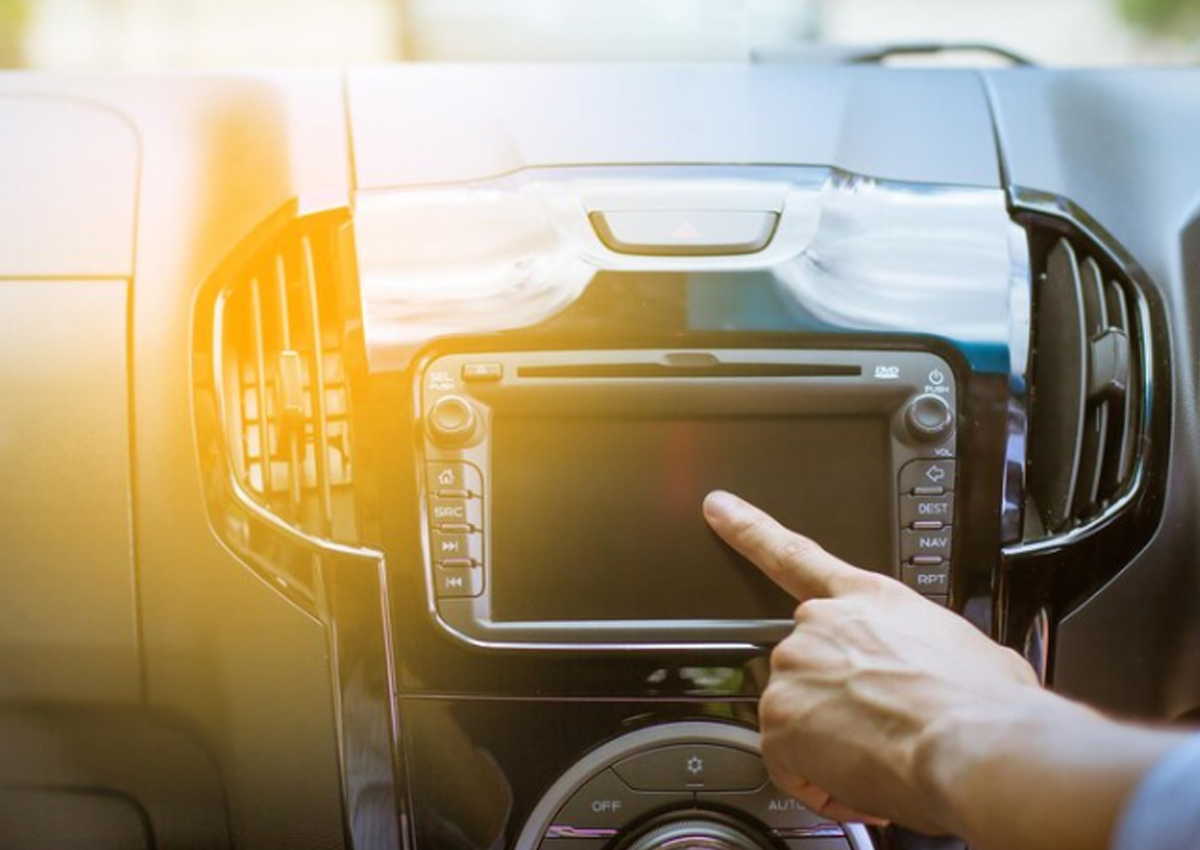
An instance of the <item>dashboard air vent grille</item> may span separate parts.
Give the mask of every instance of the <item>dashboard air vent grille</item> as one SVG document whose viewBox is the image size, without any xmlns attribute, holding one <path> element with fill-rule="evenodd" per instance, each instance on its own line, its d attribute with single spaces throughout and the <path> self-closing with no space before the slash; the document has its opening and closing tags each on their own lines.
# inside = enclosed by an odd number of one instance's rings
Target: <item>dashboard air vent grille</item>
<svg viewBox="0 0 1200 850">
<path fill-rule="evenodd" d="M 1142 364 L 1139 352 L 1139 306 L 1127 284 L 1106 271 L 1099 261 L 1064 238 L 1058 238 L 1045 254 L 1036 292 L 1029 484 L 1045 529 L 1053 533 L 1065 531 L 1097 515 L 1129 486 L 1143 429 Z"/>
<path fill-rule="evenodd" d="M 220 397 L 232 472 L 245 493 L 265 509 L 295 527 L 320 538 L 347 539 L 354 529 L 342 527 L 354 513 L 338 510 L 338 502 L 352 498 L 351 434 L 347 376 L 335 282 L 336 230 L 318 224 L 292 228 L 250 264 L 234 283 L 225 289 L 217 310 Z"/>
</svg>

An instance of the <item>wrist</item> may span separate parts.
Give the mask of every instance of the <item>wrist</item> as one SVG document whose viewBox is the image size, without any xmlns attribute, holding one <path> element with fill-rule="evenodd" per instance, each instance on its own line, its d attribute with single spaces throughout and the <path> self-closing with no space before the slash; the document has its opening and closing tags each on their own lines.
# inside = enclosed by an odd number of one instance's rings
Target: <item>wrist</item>
<svg viewBox="0 0 1200 850">
<path fill-rule="evenodd" d="M 1062 710 L 1079 711 L 1079 707 L 1050 692 L 1033 685 L 1014 685 L 1001 691 L 990 693 L 986 699 L 965 700 L 942 711 L 929 723 L 919 739 L 914 759 L 917 787 L 930 803 L 930 810 L 941 813 L 940 827 L 946 832 L 971 840 L 982 810 L 980 803 L 988 798 L 990 790 L 1016 750 L 1038 739 L 1046 729 L 1053 727 Z"/>
</svg>

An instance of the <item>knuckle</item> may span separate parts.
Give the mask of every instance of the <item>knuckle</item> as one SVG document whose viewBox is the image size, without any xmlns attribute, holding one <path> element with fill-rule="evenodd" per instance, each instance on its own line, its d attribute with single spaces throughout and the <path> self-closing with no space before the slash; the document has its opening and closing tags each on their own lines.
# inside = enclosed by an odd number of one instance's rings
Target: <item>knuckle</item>
<svg viewBox="0 0 1200 850">
<path fill-rule="evenodd" d="M 775 683 L 771 683 L 764 689 L 759 702 L 759 723 L 765 730 L 780 727 L 785 723 L 787 716 L 785 705 L 785 699 L 781 693 L 780 687 Z"/>
<path fill-rule="evenodd" d="M 795 617 L 798 626 L 802 625 L 829 621 L 837 618 L 837 612 L 841 604 L 838 600 L 831 598 L 814 598 L 804 601 L 797 609 Z"/>
<path fill-rule="evenodd" d="M 734 535 L 739 538 L 746 538 L 758 535 L 765 528 L 765 524 L 763 516 L 756 514 L 749 514 L 743 513 L 736 516 L 731 524 Z"/>
<path fill-rule="evenodd" d="M 775 559 L 778 567 L 789 567 L 812 559 L 817 556 L 821 555 L 825 552 L 820 545 L 810 539 L 790 533 L 777 548 L 775 552 Z"/>
<path fill-rule="evenodd" d="M 797 629 L 773 648 L 771 652 L 770 661 L 772 670 L 781 672 L 793 670 L 800 665 L 804 657 L 802 637 Z"/>
<path fill-rule="evenodd" d="M 833 820 L 837 820 L 836 811 L 837 807 L 833 798 L 826 795 L 816 808 L 814 813 Z"/>
</svg>

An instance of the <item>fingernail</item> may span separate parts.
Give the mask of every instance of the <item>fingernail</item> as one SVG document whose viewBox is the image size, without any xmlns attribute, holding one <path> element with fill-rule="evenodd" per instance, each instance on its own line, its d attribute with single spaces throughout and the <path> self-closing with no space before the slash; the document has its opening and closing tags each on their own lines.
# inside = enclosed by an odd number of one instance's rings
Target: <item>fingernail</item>
<svg viewBox="0 0 1200 850">
<path fill-rule="evenodd" d="M 733 495 L 725 491 L 717 490 L 709 493 L 706 497 L 703 504 L 703 510 L 706 517 L 711 520 L 722 521 L 728 519 L 738 508 L 739 500 Z"/>
</svg>

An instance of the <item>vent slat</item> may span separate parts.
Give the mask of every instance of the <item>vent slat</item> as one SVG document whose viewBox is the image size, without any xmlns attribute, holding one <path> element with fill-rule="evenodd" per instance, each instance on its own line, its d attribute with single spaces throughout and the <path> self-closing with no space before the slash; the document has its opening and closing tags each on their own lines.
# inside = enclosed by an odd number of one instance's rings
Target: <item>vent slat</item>
<svg viewBox="0 0 1200 850">
<path fill-rule="evenodd" d="M 1102 399 L 1092 403 L 1087 409 L 1082 435 L 1083 443 L 1080 452 L 1080 464 L 1072 508 L 1073 513 L 1079 517 L 1094 510 L 1099 501 L 1102 465 L 1108 433 L 1108 401 Z M 1086 338 L 1090 342 L 1105 332 L 1108 327 L 1106 300 L 1103 290 L 1103 280 L 1098 264 L 1089 256 L 1080 263 L 1080 288 Z M 1092 382 L 1088 379 L 1089 391 Z"/>
<path fill-rule="evenodd" d="M 1109 425 L 1119 437 L 1110 441 L 1104 456 L 1104 470 L 1101 479 L 1104 491 L 1115 492 L 1124 480 L 1128 479 L 1130 470 L 1133 466 L 1133 452 L 1136 436 L 1136 411 L 1134 403 L 1140 392 L 1136 383 L 1137 369 L 1130 369 L 1126 391 L 1122 400 L 1109 403 Z M 1127 340 L 1133 340 L 1133 326 L 1130 322 L 1128 301 L 1120 286 L 1112 280 L 1105 283 L 1104 292 L 1109 309 L 1109 323 L 1125 335 Z"/>
<path fill-rule="evenodd" d="M 303 435 L 303 425 L 286 422 L 280 410 L 279 432 L 281 445 L 287 447 L 284 455 L 289 467 L 287 477 L 287 492 L 290 498 L 287 514 L 292 520 L 301 520 L 303 516 L 303 502 L 302 489 L 304 480 L 301 453 L 301 442 Z M 293 346 L 286 260 L 282 251 L 275 255 L 275 280 L 277 317 L 281 347 L 278 357 L 283 358 L 285 352 L 294 352 Z M 283 391 L 282 383 L 277 377 L 276 393 L 281 399 Z M 303 411 L 298 420 L 303 422 Z"/>
<path fill-rule="evenodd" d="M 251 303 L 251 331 L 253 335 L 255 382 L 255 393 L 257 397 L 259 412 L 258 423 L 262 452 L 262 457 L 259 464 L 262 470 L 262 489 L 268 499 L 275 488 L 270 459 L 275 448 L 272 443 L 270 422 L 265 363 L 266 363 L 266 331 L 263 311 L 261 286 L 257 277 L 250 281 Z"/>
<path fill-rule="evenodd" d="M 329 473 L 329 437 L 327 427 L 326 398 L 321 313 L 311 238 L 306 236 L 301 239 L 301 264 L 303 289 L 307 296 L 312 342 L 310 353 L 311 395 L 314 401 L 313 406 L 315 473 L 315 483 L 320 506 L 319 516 L 323 524 L 331 518 L 333 510 Z M 326 526 L 320 533 L 328 534 L 330 529 Z"/>
<path fill-rule="evenodd" d="M 318 537 L 349 539 L 355 527 L 350 455 L 350 390 L 342 348 L 340 301 L 333 287 L 339 278 L 331 230 L 306 224 L 282 236 L 247 266 L 243 278 L 231 281 L 222 302 L 221 340 L 225 375 L 223 408 L 233 471 L 240 479 L 244 490 L 265 508 L 292 525 Z"/>
<path fill-rule="evenodd" d="M 1134 355 L 1138 333 L 1135 303 L 1121 281 L 1108 278 L 1096 257 L 1077 253 L 1071 242 L 1060 237 L 1046 252 L 1036 301 L 1030 445 L 1029 489 L 1047 532 L 1059 533 L 1094 517 L 1129 487 L 1141 425 L 1141 364 Z"/>
<path fill-rule="evenodd" d="M 1037 435 L 1031 446 L 1032 481 L 1046 524 L 1051 529 L 1061 528 L 1069 522 L 1078 478 L 1085 413 L 1085 370 L 1087 337 L 1078 264 L 1073 248 L 1065 241 L 1059 241 L 1049 255 L 1038 301 L 1038 332 L 1034 390 L 1039 418 Z M 1054 332 L 1039 332 L 1047 327 Z"/>
</svg>

